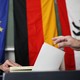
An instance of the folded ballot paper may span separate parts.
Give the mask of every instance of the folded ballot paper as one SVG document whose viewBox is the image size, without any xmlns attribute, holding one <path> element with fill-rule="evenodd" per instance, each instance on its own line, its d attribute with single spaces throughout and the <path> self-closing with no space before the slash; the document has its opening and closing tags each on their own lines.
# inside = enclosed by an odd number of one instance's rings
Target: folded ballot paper
<svg viewBox="0 0 80 80">
<path fill-rule="evenodd" d="M 57 48 L 52 46 L 47 43 L 44 43 L 42 46 L 38 56 L 34 64 L 34 66 L 30 67 L 29 66 L 27 67 L 22 66 L 24 67 L 12 67 L 10 68 L 10 72 L 14 72 L 12 71 L 16 72 L 20 72 L 18 71 L 22 72 L 23 70 L 23 72 L 27 71 L 52 71 L 59 70 L 59 68 L 61 64 L 64 57 L 65 52 Z M 28 70 L 28 69 L 29 69 L 30 70 Z"/>
<path fill-rule="evenodd" d="M 59 68 L 61 64 L 64 57 L 65 52 L 61 50 L 46 43 L 45 42 L 42 46 L 42 47 L 37 58 L 33 68 L 32 71 L 50 71 L 59 70 Z"/>
</svg>

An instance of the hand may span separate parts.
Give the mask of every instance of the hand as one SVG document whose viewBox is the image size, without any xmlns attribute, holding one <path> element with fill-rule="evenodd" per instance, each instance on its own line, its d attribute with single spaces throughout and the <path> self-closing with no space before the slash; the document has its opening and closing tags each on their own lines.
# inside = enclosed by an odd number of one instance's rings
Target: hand
<svg viewBox="0 0 80 80">
<path fill-rule="evenodd" d="M 70 47 L 75 50 L 80 50 L 80 40 L 78 40 L 70 36 L 58 36 L 60 37 L 56 37 L 52 39 L 54 42 L 54 44 L 58 44 L 58 47 L 61 48 L 66 47 Z"/>
<path fill-rule="evenodd" d="M 2 71 L 9 72 L 10 71 L 9 68 L 11 67 L 18 66 L 22 66 L 10 60 L 6 60 L 1 66 L 0 64 L 0 68 Z"/>
</svg>

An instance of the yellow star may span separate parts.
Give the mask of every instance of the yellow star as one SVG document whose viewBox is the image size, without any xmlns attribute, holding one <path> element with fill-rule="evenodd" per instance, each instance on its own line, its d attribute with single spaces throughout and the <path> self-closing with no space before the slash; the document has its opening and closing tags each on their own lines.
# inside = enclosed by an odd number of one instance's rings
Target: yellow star
<svg viewBox="0 0 80 80">
<path fill-rule="evenodd" d="M 3 30 L 2 26 L 1 28 L 0 26 L 0 32 L 4 31 Z"/>
</svg>

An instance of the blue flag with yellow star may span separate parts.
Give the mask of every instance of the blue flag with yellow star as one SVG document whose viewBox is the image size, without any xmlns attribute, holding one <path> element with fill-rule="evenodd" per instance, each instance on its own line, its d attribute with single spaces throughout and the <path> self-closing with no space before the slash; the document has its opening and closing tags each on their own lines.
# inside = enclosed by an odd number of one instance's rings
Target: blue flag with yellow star
<svg viewBox="0 0 80 80">
<path fill-rule="evenodd" d="M 4 58 L 5 54 L 4 55 L 5 51 L 5 46 L 6 34 L 7 26 L 8 12 L 8 2 L 10 1 L 6 0 L 0 0 L 0 63 L 3 63 L 4 62 Z"/>
</svg>

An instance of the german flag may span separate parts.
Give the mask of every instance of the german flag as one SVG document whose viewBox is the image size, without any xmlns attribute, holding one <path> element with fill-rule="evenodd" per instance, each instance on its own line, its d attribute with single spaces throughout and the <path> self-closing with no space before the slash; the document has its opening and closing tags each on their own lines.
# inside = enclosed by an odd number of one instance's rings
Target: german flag
<svg viewBox="0 0 80 80">
<path fill-rule="evenodd" d="M 14 29 L 14 39 L 15 53 L 15 58 L 16 62 L 24 66 L 27 65 L 29 65 L 29 63 L 28 59 L 29 61 L 28 56 L 28 42 L 27 29 L 26 16 L 26 0 L 13 0 L 14 11 L 13 9 L 14 13 L 14 24 L 15 22 L 14 26 L 15 24 Z"/>
<path fill-rule="evenodd" d="M 54 4 L 54 0 L 25 0 L 27 1 L 23 0 L 14 0 L 14 10 L 15 30 L 16 31 L 15 34 L 15 43 L 16 47 L 15 45 L 16 61 L 19 63 L 21 63 L 21 65 L 26 65 L 28 60 L 29 60 L 29 65 L 34 65 L 34 63 L 37 57 L 43 43 L 46 42 L 49 44 L 54 46 L 53 41 L 52 43 L 52 38 L 58 36 L 57 28 L 56 19 L 55 8 Z"/>
</svg>

